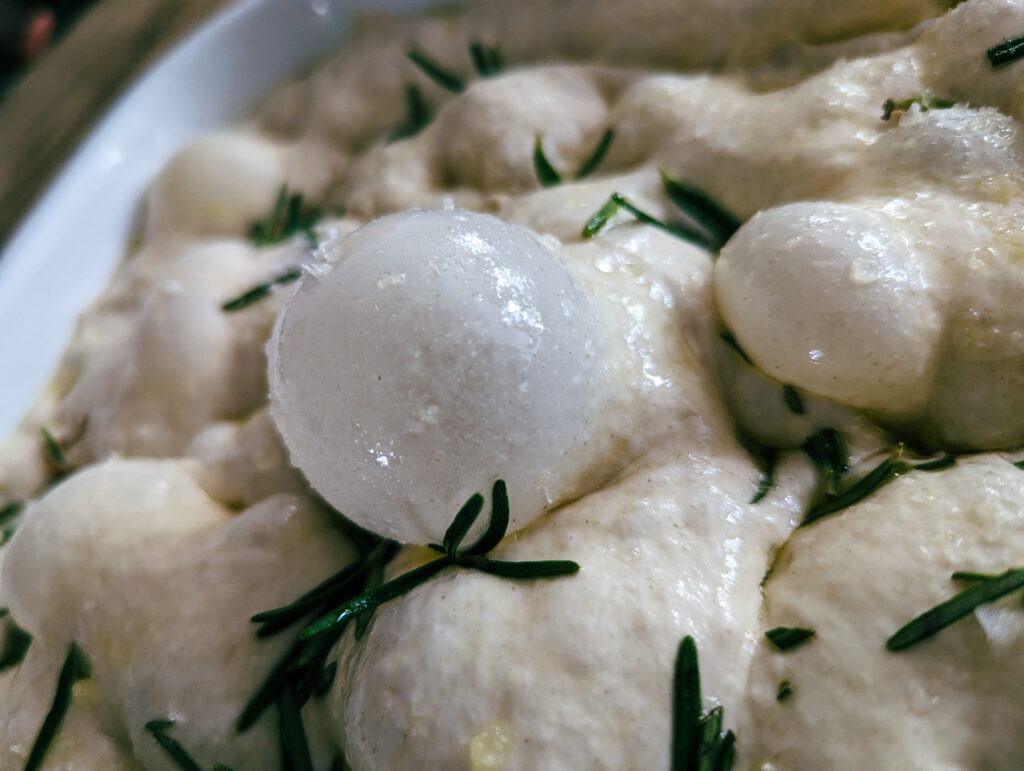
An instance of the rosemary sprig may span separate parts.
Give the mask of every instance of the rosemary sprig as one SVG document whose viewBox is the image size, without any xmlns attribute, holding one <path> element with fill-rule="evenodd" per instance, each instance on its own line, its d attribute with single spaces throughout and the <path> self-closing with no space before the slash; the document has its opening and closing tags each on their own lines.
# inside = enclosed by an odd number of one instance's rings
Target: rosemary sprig
<svg viewBox="0 0 1024 771">
<path fill-rule="evenodd" d="M 178 741 L 165 732 L 174 725 L 175 721 L 171 719 L 158 719 L 149 721 L 144 726 L 164 752 L 184 771 L 203 771 L 201 766 L 196 762 Z"/>
<path fill-rule="evenodd" d="M 908 111 L 914 104 L 919 105 L 922 112 L 926 112 L 930 109 L 947 109 L 955 106 L 956 102 L 947 98 L 924 95 L 900 100 L 886 99 L 882 106 L 882 121 L 889 121 L 894 113 Z"/>
<path fill-rule="evenodd" d="M 6 624 L 2 649 L 0 649 L 0 673 L 19 665 L 26 655 L 32 641 L 31 635 L 20 627 L 11 621 Z"/>
<path fill-rule="evenodd" d="M 416 83 L 407 83 L 405 87 L 406 107 L 406 117 L 404 122 L 393 129 L 386 141 L 392 143 L 416 135 L 428 125 L 431 119 L 430 111 L 423 96 L 422 91 Z"/>
<path fill-rule="evenodd" d="M 615 133 L 612 128 L 607 128 L 602 135 L 588 159 L 583 163 L 575 175 L 576 181 L 593 174 L 603 161 L 607 153 L 614 138 Z"/>
<path fill-rule="evenodd" d="M 538 133 L 535 137 L 535 142 L 533 156 L 534 169 L 538 180 L 542 187 L 550 187 L 559 185 L 562 181 L 560 174 L 551 165 L 544 152 L 542 144 L 542 135 Z"/>
<path fill-rule="evenodd" d="M 504 58 L 499 48 L 495 46 L 488 46 L 475 41 L 469 44 L 469 49 L 474 68 L 478 75 L 485 78 L 494 76 L 502 72 L 505 68 Z"/>
<path fill-rule="evenodd" d="M 579 570 L 579 565 L 571 561 L 537 561 L 509 562 L 493 560 L 485 556 L 502 538 L 507 528 L 508 505 L 507 490 L 504 480 L 498 480 L 493 486 L 491 523 L 477 544 L 465 551 L 460 550 L 461 542 L 478 517 L 483 505 L 482 495 L 476 494 L 467 501 L 448 528 L 441 545 L 433 544 L 432 549 L 442 552 L 443 556 L 409 571 L 338 606 L 309 625 L 300 634 L 300 639 L 308 640 L 343 625 L 352 618 L 368 610 L 376 608 L 426 582 L 448 567 L 461 567 L 476 570 L 500 577 L 516 579 L 537 579 L 558 577 L 573 574 Z M 504 522 L 500 530 L 494 524 Z"/>
<path fill-rule="evenodd" d="M 988 49 L 986 53 L 991 65 L 994 67 L 1005 65 L 1013 62 L 1024 57 L 1024 36 L 1007 39 Z"/>
<path fill-rule="evenodd" d="M 273 208 L 267 217 L 254 223 L 250 229 L 250 238 L 256 246 L 267 246 L 285 241 L 300 233 L 305 235 L 311 248 L 316 246 L 318 241 L 314 227 L 322 212 L 318 209 L 305 206 L 303 193 L 289 194 L 287 184 L 280 186 Z"/>
<path fill-rule="evenodd" d="M 678 207 L 702 227 L 708 236 L 709 247 L 718 252 L 743 223 L 730 212 L 697 188 L 671 178 L 664 170 L 660 170 L 664 190 L 668 198 Z"/>
<path fill-rule="evenodd" d="M 706 248 L 710 248 L 707 235 L 702 232 L 688 226 L 680 224 L 668 224 L 659 220 L 635 206 L 619 193 L 615 191 L 609 199 L 588 221 L 584 227 L 581 234 L 584 239 L 593 237 L 606 226 L 612 217 L 621 209 L 626 211 L 641 223 L 651 225 L 679 238 Z"/>
<path fill-rule="evenodd" d="M 779 684 L 777 691 L 777 701 L 784 701 L 792 697 L 795 691 L 795 687 L 791 681 L 787 679 L 783 679 Z"/>
<path fill-rule="evenodd" d="M 765 637 L 779 650 L 784 652 L 795 649 L 809 641 L 816 634 L 814 630 L 797 627 L 776 627 L 766 632 Z"/>
<path fill-rule="evenodd" d="M 259 285 L 247 291 L 241 295 L 224 303 L 220 308 L 226 312 L 235 312 L 243 309 L 270 295 L 275 287 L 292 283 L 301 277 L 301 270 L 291 270 L 265 283 Z"/>
<path fill-rule="evenodd" d="M 78 681 L 90 677 L 90 666 L 84 654 L 76 644 L 72 643 L 59 674 L 53 701 L 49 710 L 40 728 L 24 766 L 24 771 L 35 771 L 40 768 L 47 752 L 58 732 L 71 703 L 73 685 Z"/>
<path fill-rule="evenodd" d="M 793 413 L 802 415 L 805 411 L 802 399 L 798 390 L 793 386 L 785 383 L 782 387 L 782 394 L 783 400 L 788 409 Z"/>
<path fill-rule="evenodd" d="M 887 650 L 895 652 L 907 648 L 922 640 L 927 638 L 971 613 L 979 606 L 997 600 L 1006 595 L 1024 587 L 1024 568 L 1016 568 L 1007 571 L 999 576 L 979 582 L 910 621 L 889 638 L 886 644 Z"/>
<path fill-rule="evenodd" d="M 448 70 L 417 49 L 412 49 L 407 52 L 407 56 L 421 71 L 442 88 L 453 93 L 460 93 L 465 89 L 466 83 L 462 78 Z"/>
<path fill-rule="evenodd" d="M 702 713 L 702 701 L 697 648 L 694 639 L 688 635 L 681 642 L 677 652 L 673 680 L 671 771 L 728 771 L 732 767 L 735 750 L 735 734 L 731 731 L 722 732 L 724 710 L 719 706 L 706 713 Z"/>
<path fill-rule="evenodd" d="M 901 463 L 902 447 L 898 447 L 882 462 L 842 493 L 827 498 L 809 510 L 801 524 L 803 526 L 823 517 L 837 512 L 863 500 L 897 476 L 899 472 L 905 468 Z"/>
</svg>

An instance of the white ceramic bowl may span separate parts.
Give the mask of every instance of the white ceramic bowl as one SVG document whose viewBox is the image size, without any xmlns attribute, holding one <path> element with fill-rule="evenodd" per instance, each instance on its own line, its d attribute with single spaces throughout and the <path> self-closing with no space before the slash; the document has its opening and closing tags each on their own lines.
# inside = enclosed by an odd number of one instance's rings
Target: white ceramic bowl
<svg viewBox="0 0 1024 771">
<path fill-rule="evenodd" d="M 103 289 L 124 253 L 134 212 L 145 187 L 175 150 L 193 137 L 242 118 L 273 87 L 297 75 L 340 45 L 355 12 L 408 12 L 440 5 L 439 0 L 242 0 L 222 12 L 174 48 L 135 83 L 95 127 L 0 253 L 0 344 L 0 437 L 9 433 L 46 384 L 72 332 L 77 314 Z"/>
</svg>

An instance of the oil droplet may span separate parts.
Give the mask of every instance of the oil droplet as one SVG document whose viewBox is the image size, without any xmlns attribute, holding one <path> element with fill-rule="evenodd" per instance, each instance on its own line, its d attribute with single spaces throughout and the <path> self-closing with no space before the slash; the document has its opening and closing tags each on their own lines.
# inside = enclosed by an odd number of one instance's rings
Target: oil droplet
<svg viewBox="0 0 1024 771">
<path fill-rule="evenodd" d="M 514 732 L 511 726 L 503 721 L 496 721 L 487 725 L 473 737 L 470 743 L 470 765 L 471 771 L 503 771 L 508 765 L 510 759 Z"/>
</svg>

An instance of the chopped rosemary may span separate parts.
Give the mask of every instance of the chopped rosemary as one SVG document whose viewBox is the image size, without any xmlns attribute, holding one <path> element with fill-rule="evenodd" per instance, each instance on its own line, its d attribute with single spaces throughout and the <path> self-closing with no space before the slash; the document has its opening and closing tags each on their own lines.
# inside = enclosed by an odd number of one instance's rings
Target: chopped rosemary
<svg viewBox="0 0 1024 771">
<path fill-rule="evenodd" d="M 52 704 L 40 728 L 24 766 L 24 771 L 35 771 L 40 768 L 47 752 L 58 732 L 71 703 L 73 686 L 77 681 L 88 678 L 90 674 L 90 666 L 85 656 L 77 644 L 72 643 L 59 674 Z"/>
<path fill-rule="evenodd" d="M 270 295 L 275 287 L 292 283 L 301 277 L 301 270 L 291 270 L 263 284 L 258 285 L 239 296 L 222 304 L 221 309 L 226 312 L 235 312 L 243 309 Z"/>
<path fill-rule="evenodd" d="M 250 229 L 250 238 L 256 246 L 267 246 L 285 241 L 300 233 L 305 236 L 311 248 L 316 246 L 318 241 L 314 228 L 316 221 L 323 213 L 318 209 L 304 206 L 304 196 L 300 193 L 289 194 L 288 187 L 285 183 L 280 187 L 272 210 L 267 217 L 254 223 Z"/>
<path fill-rule="evenodd" d="M 688 635 L 682 640 L 678 649 L 674 668 L 673 683 L 671 767 L 672 771 L 728 771 L 732 767 L 735 751 L 735 734 L 730 730 L 722 733 L 723 710 L 720 706 L 702 714 L 702 700 L 697 648 L 693 637 Z"/>
<path fill-rule="evenodd" d="M 848 470 L 848 453 L 845 442 L 839 431 L 833 428 L 825 428 L 807 437 L 801 447 L 811 460 L 817 470 L 821 480 L 821 486 L 825 495 L 830 498 L 836 496 L 839 490 L 839 483 L 841 478 Z"/>
<path fill-rule="evenodd" d="M 805 411 L 802 399 L 797 389 L 793 386 L 785 383 L 782 387 L 782 394 L 783 400 L 789 410 L 795 414 L 804 414 Z"/>
<path fill-rule="evenodd" d="M 442 552 L 443 556 L 407 572 L 340 605 L 307 626 L 300 634 L 300 639 L 309 640 L 347 623 L 350 619 L 406 593 L 429 580 L 449 566 L 473 569 L 500 577 L 518 579 L 536 579 L 560 577 L 578 572 L 579 564 L 564 560 L 510 562 L 494 560 L 484 556 L 500 542 L 508 526 L 508 502 L 506 484 L 500 479 L 493 486 L 491 521 L 478 542 L 465 550 L 460 549 L 461 542 L 481 512 L 483 500 L 479 493 L 472 496 L 461 509 L 449 527 L 441 545 L 431 545 L 436 550 Z"/>
<path fill-rule="evenodd" d="M 478 75 L 485 78 L 497 75 L 505 69 L 505 63 L 503 55 L 498 47 L 484 45 L 478 42 L 470 42 L 469 49 L 474 68 Z"/>
<path fill-rule="evenodd" d="M 20 664 L 26 655 L 32 641 L 31 635 L 13 622 L 8 622 L 5 628 L 3 645 L 0 649 L 0 673 Z"/>
<path fill-rule="evenodd" d="M 1024 470 L 1024 460 L 1019 460 L 1021 461 L 1014 462 L 1013 464 L 1016 468 Z"/>
<path fill-rule="evenodd" d="M 1011 63 L 1019 59 L 1024 58 L 1024 36 L 1008 39 L 988 49 L 986 53 L 991 65 L 995 67 Z"/>
<path fill-rule="evenodd" d="M 790 698 L 795 693 L 795 687 L 791 681 L 787 679 L 783 679 L 779 684 L 776 697 L 778 702 L 784 701 Z"/>
<path fill-rule="evenodd" d="M 846 508 L 864 499 L 893 479 L 904 467 L 901 463 L 900 458 L 902 451 L 901 447 L 895 450 L 883 461 L 841 494 L 830 496 L 809 510 L 801 524 L 806 525 L 818 519 Z"/>
<path fill-rule="evenodd" d="M 795 627 L 777 627 L 769 630 L 765 634 L 766 638 L 779 650 L 785 652 L 796 648 L 804 644 L 816 635 L 815 631 L 810 629 Z"/>
<path fill-rule="evenodd" d="M 195 762 L 182 745 L 175 739 L 165 732 L 173 726 L 175 721 L 170 719 L 149 720 L 145 725 L 145 730 L 149 732 L 160 747 L 183 771 L 202 771 L 201 766 Z"/>
<path fill-rule="evenodd" d="M 44 455 L 48 463 L 56 469 L 64 469 L 67 464 L 65 453 L 61 445 L 46 427 L 41 427 L 40 430 L 42 438 Z"/>
<path fill-rule="evenodd" d="M 681 239 L 706 248 L 710 248 L 707 237 L 705 234 L 687 226 L 679 224 L 667 224 L 646 213 L 635 206 L 619 193 L 615 191 L 608 200 L 588 221 L 582 231 L 582 237 L 586 239 L 596 235 L 620 209 L 627 211 L 638 221 L 658 228 Z"/>
<path fill-rule="evenodd" d="M 614 130 L 608 127 L 603 133 L 597 144 L 589 157 L 581 166 L 575 176 L 576 181 L 582 179 L 592 174 L 600 165 L 603 161 L 614 138 Z"/>
<path fill-rule="evenodd" d="M 886 649 L 894 652 L 902 650 L 934 634 L 970 614 L 979 606 L 997 600 L 1006 595 L 1024 587 L 1024 568 L 1011 569 L 996 577 L 981 581 L 913 619 L 896 632 L 886 643 Z"/>
<path fill-rule="evenodd" d="M 702 227 L 708 235 L 708 245 L 714 251 L 718 251 L 740 227 L 742 222 L 730 212 L 697 188 L 673 179 L 662 169 L 660 172 L 664 189 L 668 198 L 678 207 Z"/>
<path fill-rule="evenodd" d="M 388 143 L 392 143 L 416 135 L 429 124 L 431 118 L 429 109 L 418 85 L 414 83 L 406 83 L 405 92 L 407 111 L 405 121 L 393 129 L 387 139 Z"/>
<path fill-rule="evenodd" d="M 462 78 L 446 69 L 423 53 L 416 49 L 407 51 L 407 56 L 417 67 L 440 87 L 453 93 L 461 93 L 467 86 Z"/>
<path fill-rule="evenodd" d="M 535 137 L 535 142 L 533 156 L 533 162 L 536 175 L 542 187 L 549 187 L 559 185 L 562 180 L 560 175 L 553 167 L 548 160 L 543 150 L 542 143 L 542 135 L 538 133 Z"/>
<path fill-rule="evenodd" d="M 898 100 L 886 99 L 882 106 L 882 121 L 889 121 L 895 112 L 907 112 L 914 104 L 919 105 L 922 112 L 926 112 L 930 109 L 947 109 L 955 106 L 956 102 L 947 98 L 925 95 Z"/>
<path fill-rule="evenodd" d="M 951 580 L 956 581 L 975 582 L 992 580 L 999 577 L 998 575 L 966 571 L 956 571 L 951 576 Z"/>
<path fill-rule="evenodd" d="M 10 520 L 17 516 L 23 510 L 25 505 L 23 501 L 17 500 L 9 502 L 2 507 L 0 507 L 0 525 L 6 524 Z"/>
<path fill-rule="evenodd" d="M 752 504 L 758 503 L 766 497 L 774 485 L 774 474 L 777 457 L 777 451 L 773 448 L 766 447 L 761 449 L 760 455 L 762 456 L 762 475 L 756 492 L 750 502 Z"/>
<path fill-rule="evenodd" d="M 720 339 L 733 349 L 744 361 L 747 365 L 754 366 L 753 362 L 745 351 L 741 347 L 735 337 L 731 332 L 727 331 L 720 334 Z"/>
</svg>

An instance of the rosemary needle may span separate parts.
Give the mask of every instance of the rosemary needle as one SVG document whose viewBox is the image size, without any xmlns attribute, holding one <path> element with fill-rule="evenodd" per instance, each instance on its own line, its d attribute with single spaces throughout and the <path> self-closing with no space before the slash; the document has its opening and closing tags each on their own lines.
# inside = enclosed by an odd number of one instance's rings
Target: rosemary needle
<svg viewBox="0 0 1024 771">
<path fill-rule="evenodd" d="M 36 771 L 41 767 L 46 754 L 58 732 L 71 703 L 73 685 L 78 681 L 89 677 L 90 673 L 89 663 L 76 643 L 72 643 L 59 674 L 53 701 L 37 735 L 25 764 L 24 771 Z"/>
</svg>

